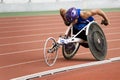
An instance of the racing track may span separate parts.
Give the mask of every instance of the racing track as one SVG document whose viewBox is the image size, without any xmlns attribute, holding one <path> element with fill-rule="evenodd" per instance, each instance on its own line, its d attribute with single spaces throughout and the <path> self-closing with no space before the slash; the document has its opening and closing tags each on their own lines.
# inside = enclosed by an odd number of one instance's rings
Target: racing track
<svg viewBox="0 0 120 80">
<path fill-rule="evenodd" d="M 82 64 L 92 62 L 96 62 L 89 50 L 89 49 L 81 47 L 75 56 L 72 60 L 65 60 L 62 55 L 61 50 L 60 48 L 59 51 L 59 57 L 55 65 L 51 67 L 49 67 L 44 63 L 43 54 L 43 48 L 45 40 L 49 37 L 54 37 L 57 39 L 60 34 L 64 34 L 65 31 L 67 27 L 63 24 L 62 20 L 59 15 L 50 15 L 48 16 L 38 16 L 18 17 L 0 18 L 0 80 L 7 80 L 23 76 L 40 72 L 58 68 L 80 64 Z M 120 61 L 115 61 L 117 62 L 113 62 L 105 64 L 99 65 L 83 68 L 77 69 L 70 71 L 66 72 L 62 72 L 54 75 L 49 75 L 44 77 L 32 79 L 33 80 L 83 80 L 94 80 L 98 79 L 103 80 L 119 80 L 120 78 L 119 73 L 120 75 L 120 69 L 119 71 L 120 65 Z M 119 28 L 120 22 L 120 12 L 108 12 L 107 14 L 110 20 L 111 23 L 112 24 L 106 27 L 105 26 L 101 26 L 105 33 L 107 39 L 108 45 L 108 54 L 106 59 L 114 58 L 115 57 L 120 57 L 120 26 Z M 96 20 L 99 24 L 101 18 L 97 16 L 95 16 Z"/>
</svg>

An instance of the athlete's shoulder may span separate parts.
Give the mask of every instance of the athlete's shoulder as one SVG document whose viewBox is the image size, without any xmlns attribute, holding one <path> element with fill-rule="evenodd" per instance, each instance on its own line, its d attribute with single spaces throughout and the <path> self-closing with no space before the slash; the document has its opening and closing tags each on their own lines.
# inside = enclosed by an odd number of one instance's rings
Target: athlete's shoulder
<svg viewBox="0 0 120 80">
<path fill-rule="evenodd" d="M 76 9 L 77 11 L 81 11 L 81 9 Z"/>
</svg>

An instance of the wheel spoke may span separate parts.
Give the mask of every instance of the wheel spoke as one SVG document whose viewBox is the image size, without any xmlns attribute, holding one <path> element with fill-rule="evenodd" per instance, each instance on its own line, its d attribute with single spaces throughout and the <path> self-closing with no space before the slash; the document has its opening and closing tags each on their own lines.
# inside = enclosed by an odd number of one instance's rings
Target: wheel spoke
<svg viewBox="0 0 120 80">
<path fill-rule="evenodd" d="M 87 38 L 88 42 L 89 48 L 91 52 L 96 59 L 97 60 L 104 60 L 106 56 L 107 52 L 107 44 L 106 39 L 104 33 L 97 23 L 94 22 L 89 26 Z"/>
<path fill-rule="evenodd" d="M 47 39 L 44 46 L 44 58 L 47 65 L 50 66 L 54 65 L 58 56 L 57 49 L 58 51 L 58 47 L 56 42 L 54 38 L 51 37 Z"/>
</svg>

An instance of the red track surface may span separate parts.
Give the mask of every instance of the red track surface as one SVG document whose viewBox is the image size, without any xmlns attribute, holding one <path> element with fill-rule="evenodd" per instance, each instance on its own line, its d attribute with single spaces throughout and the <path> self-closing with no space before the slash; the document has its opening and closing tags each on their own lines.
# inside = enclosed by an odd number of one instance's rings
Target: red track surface
<svg viewBox="0 0 120 80">
<path fill-rule="evenodd" d="M 43 48 L 45 40 L 49 37 L 54 37 L 57 39 L 60 34 L 64 34 L 66 28 L 62 21 L 62 20 L 59 15 L 53 15 L 49 16 L 43 16 L 23 17 L 16 17 L 4 18 L 0 18 L 0 80 L 7 80 L 18 77 L 44 71 L 62 67 L 91 62 L 94 62 L 95 60 L 89 50 L 89 49 L 81 47 L 73 59 L 68 61 L 63 58 L 61 51 L 61 49 L 59 49 L 59 57 L 55 65 L 51 67 L 49 67 L 45 64 L 43 56 Z M 44 77 L 36 79 L 35 80 L 84 80 L 119 80 L 120 78 L 119 73 L 120 75 L 120 70 L 117 68 L 120 68 L 120 63 L 119 61 L 117 62 L 113 62 L 108 64 L 100 65 L 89 67 L 84 68 L 71 71 Z M 108 54 L 106 59 L 116 57 L 120 57 L 120 26 L 119 28 L 120 22 L 120 12 L 109 12 L 107 14 L 110 20 L 111 24 L 112 25 L 106 26 L 108 27 L 101 26 L 105 33 L 107 39 L 108 45 Z M 96 20 L 100 23 L 100 17 L 96 16 L 95 15 Z"/>
</svg>

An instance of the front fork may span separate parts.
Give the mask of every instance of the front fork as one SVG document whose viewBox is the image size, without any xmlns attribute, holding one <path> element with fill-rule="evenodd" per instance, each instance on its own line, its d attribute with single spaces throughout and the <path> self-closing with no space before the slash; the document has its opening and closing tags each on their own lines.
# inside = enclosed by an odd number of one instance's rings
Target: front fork
<svg viewBox="0 0 120 80">
<path fill-rule="evenodd" d="M 57 43 L 53 43 L 52 48 L 51 48 L 46 52 L 51 53 L 52 53 L 58 50 L 58 49 L 60 45 Z"/>
</svg>

